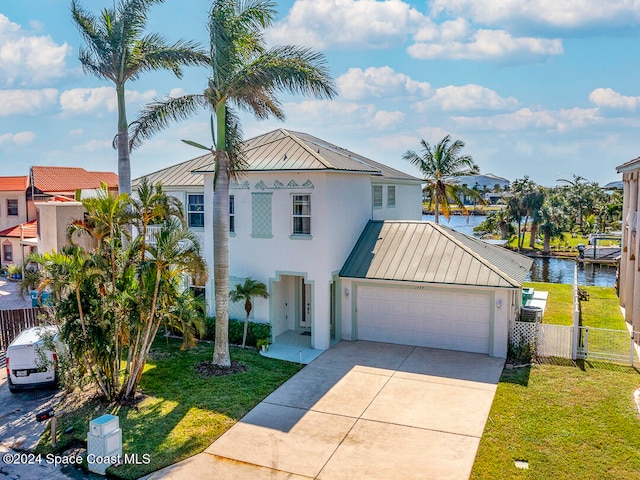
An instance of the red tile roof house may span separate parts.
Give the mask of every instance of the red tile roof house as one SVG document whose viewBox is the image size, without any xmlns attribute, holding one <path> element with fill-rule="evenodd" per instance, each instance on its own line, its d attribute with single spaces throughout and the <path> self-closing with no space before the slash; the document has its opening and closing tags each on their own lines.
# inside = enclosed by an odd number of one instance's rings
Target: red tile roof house
<svg viewBox="0 0 640 480">
<path fill-rule="evenodd" d="M 20 225 L 35 219 L 35 209 L 33 205 L 29 205 L 27 198 L 27 191 L 29 183 L 29 176 L 7 176 L 0 178 L 0 264 L 4 266 L 16 263 L 22 263 L 23 253 L 20 243 L 22 238 L 36 237 L 31 230 L 35 230 L 29 227 L 21 232 Z"/>
<path fill-rule="evenodd" d="M 68 225 L 75 219 L 82 218 L 85 210 L 80 200 L 95 195 L 103 183 L 107 185 L 109 192 L 116 196 L 118 192 L 118 175 L 112 172 L 94 172 L 76 167 L 60 167 L 32 166 L 30 172 L 31 187 L 29 193 L 36 207 L 38 251 L 43 253 L 59 250 L 69 242 L 66 235 Z M 89 247 L 89 240 L 85 235 L 73 241 L 84 247 Z"/>
<path fill-rule="evenodd" d="M 94 195 L 104 182 L 111 193 L 118 194 L 118 175 L 111 172 L 94 172 L 76 167 L 62 167 L 32 166 L 28 176 L 12 176 L 0 177 L 0 265 L 5 266 L 11 264 L 22 264 L 26 255 L 33 251 L 47 252 L 53 250 L 58 250 L 67 243 L 66 228 L 73 219 L 82 217 L 84 208 L 77 198 L 84 198 Z"/>
</svg>

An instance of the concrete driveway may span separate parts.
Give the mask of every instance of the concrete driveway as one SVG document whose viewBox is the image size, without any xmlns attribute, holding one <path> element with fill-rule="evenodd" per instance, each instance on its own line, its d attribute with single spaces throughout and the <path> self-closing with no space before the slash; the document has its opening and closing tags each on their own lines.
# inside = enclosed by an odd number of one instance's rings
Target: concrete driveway
<svg viewBox="0 0 640 480">
<path fill-rule="evenodd" d="M 504 361 L 483 355 L 415 347 L 358 341 L 341 342 L 315 360 L 269 396 L 201 454 L 150 475 L 150 479 L 184 479 L 195 480 L 209 478 L 242 479 L 246 478 L 293 479 L 468 479 L 493 399 Z"/>
</svg>

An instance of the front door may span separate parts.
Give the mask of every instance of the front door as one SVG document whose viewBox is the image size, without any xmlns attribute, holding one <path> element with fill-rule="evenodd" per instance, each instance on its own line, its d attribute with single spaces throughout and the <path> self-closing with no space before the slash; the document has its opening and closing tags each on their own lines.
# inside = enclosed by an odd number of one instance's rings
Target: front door
<svg viewBox="0 0 640 480">
<path fill-rule="evenodd" d="M 300 301 L 300 305 L 299 328 L 311 328 L 311 311 L 312 313 L 311 302 L 312 297 L 311 294 L 311 285 L 304 282 L 304 278 L 301 278 Z"/>
</svg>

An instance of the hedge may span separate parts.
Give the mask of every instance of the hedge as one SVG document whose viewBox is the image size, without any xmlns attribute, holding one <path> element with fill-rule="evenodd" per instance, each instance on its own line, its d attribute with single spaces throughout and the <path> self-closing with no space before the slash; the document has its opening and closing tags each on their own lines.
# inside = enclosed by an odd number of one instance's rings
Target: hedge
<svg viewBox="0 0 640 480">
<path fill-rule="evenodd" d="M 271 324 L 253 322 L 249 321 L 246 344 L 248 346 L 256 347 L 256 344 L 259 339 L 271 339 Z M 244 320 L 229 319 L 229 344 L 241 345 L 242 341 L 244 325 Z M 204 339 L 211 340 L 215 340 L 215 317 L 208 317 L 206 321 L 206 329 Z"/>
</svg>

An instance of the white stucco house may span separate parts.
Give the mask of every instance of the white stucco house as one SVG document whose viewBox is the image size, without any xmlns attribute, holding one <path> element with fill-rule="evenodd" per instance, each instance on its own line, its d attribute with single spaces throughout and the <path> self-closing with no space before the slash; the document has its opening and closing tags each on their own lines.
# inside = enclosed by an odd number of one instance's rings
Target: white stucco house
<svg viewBox="0 0 640 480">
<path fill-rule="evenodd" d="M 250 277 L 266 284 L 269 290 L 269 299 L 255 299 L 253 320 L 271 323 L 273 342 L 285 341 L 290 332 L 308 335 L 311 348 L 326 350 L 334 341 L 364 339 L 475 351 L 502 357 L 506 356 L 508 321 L 516 316 L 521 282 L 531 266 L 530 260 L 476 240 L 460 240 L 462 234 L 421 221 L 421 179 L 409 175 L 307 134 L 279 129 L 245 141 L 248 170 L 231 188 L 230 287 Z M 190 228 L 201 235 L 207 264 L 213 263 L 213 157 L 206 155 L 145 175 L 150 182 L 162 184 L 165 191 L 183 201 Z M 426 275 L 400 278 L 400 271 L 419 264 L 416 270 L 425 273 L 421 263 L 426 248 L 450 264 L 465 256 L 458 276 L 435 277 Z M 379 276 L 365 268 L 366 260 L 376 264 L 377 235 L 399 227 L 403 233 L 384 246 L 386 274 Z M 430 241 L 414 232 L 416 227 L 437 231 L 441 238 Z M 230 318 L 244 318 L 243 305 L 229 305 Z M 213 313 L 213 278 L 205 287 L 209 309 Z M 473 329 L 474 334 L 461 333 L 465 341 L 442 340 L 460 335 L 461 329 Z M 463 321 L 449 325 L 452 315 L 464 316 Z M 452 302 L 467 307 L 453 311 L 446 304 Z M 447 334 L 433 335 L 439 325 L 446 329 Z M 418 302 L 422 307 L 412 310 L 407 305 Z M 431 248 L 436 244 L 445 249 L 445 253 Z"/>
</svg>

